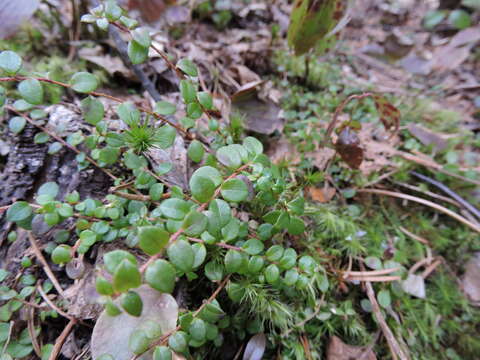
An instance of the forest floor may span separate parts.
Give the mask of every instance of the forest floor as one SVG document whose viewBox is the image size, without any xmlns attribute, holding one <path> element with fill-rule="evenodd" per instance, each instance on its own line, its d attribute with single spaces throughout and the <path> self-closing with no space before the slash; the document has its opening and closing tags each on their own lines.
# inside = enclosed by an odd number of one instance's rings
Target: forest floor
<svg viewBox="0 0 480 360">
<path fill-rule="evenodd" d="M 225 343 L 217 349 L 207 349 L 192 358 L 219 359 L 238 359 L 250 336 L 264 331 L 268 338 L 264 359 L 390 359 L 395 343 L 405 359 L 479 359 L 480 349 L 480 166 L 480 31 L 478 12 L 471 14 L 471 24 L 460 30 L 443 18 L 429 27 L 425 21 L 433 21 L 436 1 L 363 1 L 355 7 L 334 51 L 322 57 L 294 57 L 285 42 L 292 5 L 285 1 L 228 1 L 219 7 L 191 9 L 188 4 L 163 7 L 163 1 L 154 1 L 151 8 L 131 0 L 131 14 L 151 29 L 153 42 L 174 58 L 189 58 L 198 66 L 200 87 L 214 94 L 214 102 L 237 136 L 252 135 L 260 140 L 272 162 L 289 171 L 289 180 L 306 200 L 306 232 L 292 241 L 293 246 L 320 259 L 326 278 L 320 302 L 291 317 L 292 327 L 280 335 L 253 325 L 236 338 L 225 332 Z M 0 360 L 23 359 L 47 358 L 72 317 L 86 324 L 69 331 L 58 359 L 90 359 L 91 330 L 101 309 L 92 303 L 96 268 L 105 252 L 122 245 L 115 242 L 98 245 L 79 263 L 64 267 L 48 262 L 65 294 L 64 298 L 37 295 L 36 288 L 47 279 L 39 252 L 49 253 L 75 227 L 73 222 L 58 225 L 53 231 L 41 224 L 31 225 L 40 245 L 33 246 L 28 232 L 7 221 L 4 210 L 19 199 L 31 202 L 43 182 L 57 182 L 63 194 L 77 190 L 81 197 L 103 198 L 113 184 L 102 171 L 78 168 L 76 154 L 68 149 L 55 153 L 50 144 L 34 140 L 39 130 L 28 124 L 20 134 L 8 127 L 12 114 L 4 110 L 0 125 Z M 64 79 L 85 68 L 100 78 L 100 91 L 150 109 L 155 102 L 131 67 L 118 56 L 116 45 L 108 35 L 78 23 L 77 12 L 66 2 L 42 2 L 29 24 L 18 29 L 12 37 L 0 41 L 0 50 L 15 50 L 29 65 L 29 70 L 38 74 L 55 74 Z M 380 123 L 373 101 L 350 103 L 338 119 L 358 121 L 361 125 L 359 135 L 364 160 L 358 169 L 351 169 L 332 148 L 324 147 L 325 133 L 335 111 L 349 95 L 370 92 L 383 94 L 402 113 L 399 131 L 389 138 Z M 79 95 L 52 87 L 45 90 L 52 104 L 46 110 L 47 123 L 63 130 L 62 138 L 90 128 L 82 120 Z M 152 80 L 162 100 L 179 103 L 178 80 L 157 54 L 150 54 L 149 62 L 140 69 Z M 186 184 L 195 168 L 186 160 L 187 148 L 181 146 L 171 161 L 180 165 L 165 178 L 176 185 Z M 177 302 L 188 309 L 210 294 L 204 287 L 184 282 L 176 293 Z M 114 103 L 106 100 L 105 118 L 115 121 Z M 240 207 L 237 216 L 249 218 L 247 211 Z M 184 117 L 181 109 L 176 119 Z M 81 267 L 82 277 L 75 275 Z"/>
</svg>

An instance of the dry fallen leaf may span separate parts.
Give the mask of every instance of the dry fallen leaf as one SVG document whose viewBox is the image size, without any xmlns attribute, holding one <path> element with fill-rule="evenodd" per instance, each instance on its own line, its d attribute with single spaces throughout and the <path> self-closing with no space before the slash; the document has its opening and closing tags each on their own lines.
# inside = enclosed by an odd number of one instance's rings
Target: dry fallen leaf
<svg viewBox="0 0 480 360">
<path fill-rule="evenodd" d="M 346 344 L 339 338 L 333 335 L 330 339 L 327 351 L 327 360 L 349 360 L 358 359 L 362 356 L 362 360 L 376 360 L 376 357 L 372 350 L 365 347 L 359 346 L 353 346 Z"/>
<path fill-rule="evenodd" d="M 335 142 L 335 147 L 340 156 L 351 168 L 355 169 L 359 168 L 363 160 L 363 151 L 360 140 L 356 132 L 349 127 L 347 127 L 340 132 L 340 133 L 336 143 Z"/>
<path fill-rule="evenodd" d="M 472 303 L 477 306 L 480 306 L 480 252 L 477 252 L 468 262 L 465 267 L 465 273 L 462 279 L 462 284 L 463 290 Z"/>
<path fill-rule="evenodd" d="M 129 348 L 129 338 L 132 332 L 143 325 L 148 321 L 153 321 L 159 324 L 163 334 L 176 328 L 178 313 L 178 306 L 174 298 L 169 294 L 163 294 L 153 289 L 146 285 L 144 285 L 134 290 L 142 297 L 143 307 L 141 317 L 136 317 L 123 313 L 114 317 L 107 315 L 105 311 L 100 316 L 95 325 L 92 335 L 91 346 L 92 358 L 95 360 L 104 354 L 111 354 L 115 360 L 130 360 L 134 355 Z M 144 360 L 151 360 L 151 354 L 148 353 L 138 358 Z"/>
<path fill-rule="evenodd" d="M 307 190 L 311 198 L 316 201 L 323 203 L 327 203 L 328 202 L 334 197 L 336 193 L 336 188 L 326 186 L 322 188 L 310 187 L 308 187 Z"/>
</svg>

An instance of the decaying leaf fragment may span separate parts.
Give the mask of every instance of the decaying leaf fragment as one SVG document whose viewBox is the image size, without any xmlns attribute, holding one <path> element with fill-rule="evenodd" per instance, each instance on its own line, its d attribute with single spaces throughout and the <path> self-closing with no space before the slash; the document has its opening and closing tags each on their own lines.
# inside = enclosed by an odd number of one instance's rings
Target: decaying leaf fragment
<svg viewBox="0 0 480 360">
<path fill-rule="evenodd" d="M 327 52 L 335 42 L 338 36 L 333 35 L 329 35 L 330 33 L 344 16 L 346 8 L 346 0 L 296 0 L 294 4 L 290 20 L 290 25 L 288 31 L 288 40 L 289 46 L 293 48 L 296 55 L 303 55 L 316 45 L 322 53 Z"/>
<path fill-rule="evenodd" d="M 347 126 L 340 133 L 337 141 L 335 147 L 344 162 L 345 161 L 351 168 L 358 169 L 363 161 L 363 150 L 361 146 L 360 140 L 357 134 L 351 127 Z"/>
<path fill-rule="evenodd" d="M 379 114 L 380 119 L 382 123 L 387 130 L 393 129 L 393 133 L 396 133 L 399 127 L 400 123 L 400 111 L 394 106 L 383 96 L 378 94 L 371 95 L 375 103 L 376 108 Z"/>
</svg>

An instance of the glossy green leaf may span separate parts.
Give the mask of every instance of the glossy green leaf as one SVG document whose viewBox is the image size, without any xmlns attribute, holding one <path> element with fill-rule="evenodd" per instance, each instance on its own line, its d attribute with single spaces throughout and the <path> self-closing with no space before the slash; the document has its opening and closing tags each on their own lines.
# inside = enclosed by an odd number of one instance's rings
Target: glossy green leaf
<svg viewBox="0 0 480 360">
<path fill-rule="evenodd" d="M 103 260 L 105 265 L 106 270 L 113 275 L 121 262 L 125 259 L 129 261 L 135 266 L 137 265 L 137 261 L 135 257 L 130 253 L 124 250 L 114 250 L 107 253 L 103 256 Z"/>
<path fill-rule="evenodd" d="M 177 331 L 171 335 L 168 340 L 168 344 L 170 348 L 176 352 L 181 353 L 183 353 L 187 351 L 188 342 L 187 339 L 187 335 L 185 332 L 181 331 Z"/>
<path fill-rule="evenodd" d="M 166 346 L 156 346 L 154 351 L 153 354 L 153 360 L 172 360 L 172 351 Z"/>
<path fill-rule="evenodd" d="M 167 252 L 169 258 L 172 264 L 176 267 L 182 271 L 186 273 L 192 271 L 193 269 L 195 258 L 195 254 L 191 246 L 187 241 L 183 240 L 177 240 L 172 244 L 168 247 Z"/>
<path fill-rule="evenodd" d="M 195 120 L 201 117 L 203 113 L 203 111 L 201 107 L 198 103 L 194 102 L 192 102 L 187 104 L 187 116 L 192 119 Z"/>
<path fill-rule="evenodd" d="M 188 156 L 192 161 L 197 163 L 201 161 L 202 160 L 205 153 L 205 151 L 202 144 L 197 140 L 193 140 L 190 144 L 187 151 Z"/>
<path fill-rule="evenodd" d="M 194 77 L 198 76 L 198 73 L 196 65 L 190 60 L 186 58 L 182 58 L 184 59 L 180 59 L 177 63 L 177 68 L 178 68 L 183 72 L 188 75 Z"/>
<path fill-rule="evenodd" d="M 32 214 L 32 209 L 28 203 L 24 201 L 18 201 L 8 207 L 6 215 L 7 221 L 14 222 L 19 222 L 28 219 Z"/>
<path fill-rule="evenodd" d="M 243 145 L 246 150 L 253 156 L 255 156 L 263 153 L 263 145 L 260 141 L 253 137 L 246 137 L 243 141 Z"/>
<path fill-rule="evenodd" d="M 264 272 L 265 278 L 268 283 L 273 284 L 278 281 L 280 274 L 280 272 L 276 264 L 271 264 L 265 268 Z"/>
<path fill-rule="evenodd" d="M 9 75 L 14 75 L 21 69 L 22 65 L 22 60 L 19 55 L 12 51 L 8 50 L 0 52 L 0 69 L 1 69 Z"/>
<path fill-rule="evenodd" d="M 145 47 L 144 47 L 136 41 L 135 40 L 131 40 L 128 45 L 127 52 L 132 64 L 136 65 L 144 62 L 147 60 L 148 56 L 149 49 Z"/>
<path fill-rule="evenodd" d="M 192 248 L 194 252 L 194 262 L 193 266 L 195 270 L 197 268 L 201 265 L 202 265 L 205 260 L 207 253 L 205 246 L 201 243 L 196 243 L 192 245 Z"/>
<path fill-rule="evenodd" d="M 138 124 L 140 121 L 140 111 L 136 108 L 134 104 L 130 102 L 126 102 L 119 105 L 116 110 L 118 115 L 122 121 L 128 125 L 132 126 Z"/>
<path fill-rule="evenodd" d="M 86 93 L 94 91 L 98 85 L 98 81 L 96 77 L 92 74 L 87 72 L 77 72 L 71 77 L 70 84 L 73 90 L 82 93 Z"/>
<path fill-rule="evenodd" d="M 183 98 L 186 104 L 188 104 L 196 101 L 196 93 L 197 93 L 196 89 L 196 85 L 194 85 L 192 81 L 186 80 L 181 80 L 180 83 L 180 91 Z"/>
<path fill-rule="evenodd" d="M 225 264 L 225 268 L 228 273 L 231 273 L 240 272 L 248 266 L 247 260 L 245 255 L 241 252 L 237 250 L 230 249 L 225 256 L 224 262 Z"/>
<path fill-rule="evenodd" d="M 43 100 L 44 94 L 43 88 L 40 82 L 36 79 L 26 79 L 19 83 L 18 90 L 20 94 L 27 102 L 31 104 L 38 105 L 42 104 Z"/>
<path fill-rule="evenodd" d="M 209 178 L 195 175 L 190 178 L 189 184 L 192 195 L 196 200 L 202 203 L 208 202 L 213 196 L 215 192 L 215 185 Z"/>
<path fill-rule="evenodd" d="M 141 276 L 137 266 L 127 259 L 124 259 L 116 268 L 113 277 L 113 285 L 114 289 L 118 292 L 124 292 L 132 288 L 140 287 L 141 283 Z"/>
<path fill-rule="evenodd" d="M 203 166 L 198 169 L 192 174 L 192 177 L 195 176 L 205 177 L 209 179 L 214 183 L 215 187 L 217 187 L 222 183 L 223 179 L 219 171 L 215 168 L 211 166 Z"/>
<path fill-rule="evenodd" d="M 189 328 L 189 334 L 191 338 L 198 341 L 202 341 L 205 339 L 206 335 L 206 326 L 205 322 L 201 319 L 200 318 L 196 318 L 192 320 L 192 321 Z"/>
<path fill-rule="evenodd" d="M 236 149 L 230 145 L 226 146 L 224 146 L 218 149 L 216 155 L 216 156 L 220 163 L 221 163 L 227 167 L 234 170 L 241 166 L 242 162 L 240 155 Z"/>
<path fill-rule="evenodd" d="M 204 269 L 205 273 L 205 276 L 212 281 L 221 281 L 223 277 L 223 265 L 214 261 L 211 261 L 206 264 Z"/>
<path fill-rule="evenodd" d="M 176 278 L 176 272 L 174 267 L 167 261 L 162 259 L 158 259 L 148 266 L 145 272 L 145 281 L 153 288 L 163 293 L 172 293 L 175 286 Z"/>
<path fill-rule="evenodd" d="M 200 104 L 204 109 L 209 110 L 213 110 L 214 108 L 213 101 L 212 97 L 209 92 L 203 91 L 197 93 L 197 99 Z"/>
<path fill-rule="evenodd" d="M 160 206 L 159 209 L 164 216 L 171 219 L 178 220 L 183 220 L 186 215 L 190 210 L 191 205 L 187 201 L 175 198 L 171 198 L 163 201 Z"/>
<path fill-rule="evenodd" d="M 143 303 L 141 298 L 137 292 L 131 290 L 126 293 L 122 294 L 120 298 L 120 303 L 123 309 L 129 314 L 133 316 L 137 317 L 141 316 L 143 308 Z"/>
<path fill-rule="evenodd" d="M 103 295 L 110 296 L 114 294 L 114 291 L 113 286 L 108 280 L 101 276 L 97 276 L 95 285 L 96 287 L 96 291 L 101 295 Z"/>
<path fill-rule="evenodd" d="M 155 107 L 154 112 L 164 116 L 173 115 L 176 111 L 176 105 L 166 101 L 160 101 L 155 104 Z"/>
<path fill-rule="evenodd" d="M 186 235 L 193 236 L 197 236 L 204 232 L 207 226 L 208 219 L 204 214 L 199 212 L 195 210 L 191 210 L 187 215 L 184 220 L 182 224 L 182 228 L 183 228 Z"/>
<path fill-rule="evenodd" d="M 246 183 L 241 180 L 237 178 L 226 180 L 221 187 L 221 194 L 224 199 L 228 201 L 235 202 L 240 202 L 245 200 L 248 196 L 248 189 Z"/>
<path fill-rule="evenodd" d="M 56 264 L 65 264 L 71 261 L 72 257 L 72 249 L 70 246 L 62 244 L 62 245 L 57 246 L 52 253 L 51 257 L 53 262 Z"/>
<path fill-rule="evenodd" d="M 129 347 L 130 349 L 133 353 L 138 355 L 144 353 L 149 347 L 151 341 L 144 330 L 138 329 L 139 330 L 134 330 L 131 334 L 129 338 Z"/>
<path fill-rule="evenodd" d="M 161 127 L 156 131 L 155 144 L 157 146 L 162 149 L 167 149 L 173 146 L 177 133 L 175 128 L 170 125 L 166 124 Z"/>
<path fill-rule="evenodd" d="M 81 108 L 85 121 L 93 125 L 95 125 L 102 121 L 104 116 L 104 107 L 101 101 L 93 97 L 89 96 L 81 101 Z"/>
<path fill-rule="evenodd" d="M 150 46 L 152 41 L 150 36 L 149 31 L 147 28 L 140 27 L 132 31 L 132 36 L 135 42 L 139 44 L 141 47 L 146 48 L 148 49 Z"/>
<path fill-rule="evenodd" d="M 12 117 L 9 121 L 9 127 L 10 131 L 16 134 L 20 133 L 24 128 L 26 124 L 26 119 L 20 116 L 14 116 L 16 117 Z"/>
<path fill-rule="evenodd" d="M 245 251 L 247 253 L 250 255 L 257 255 L 262 252 L 264 248 L 264 244 L 260 241 L 257 239 L 251 239 L 247 241 L 246 241 L 244 245 L 242 247 Z"/>
</svg>

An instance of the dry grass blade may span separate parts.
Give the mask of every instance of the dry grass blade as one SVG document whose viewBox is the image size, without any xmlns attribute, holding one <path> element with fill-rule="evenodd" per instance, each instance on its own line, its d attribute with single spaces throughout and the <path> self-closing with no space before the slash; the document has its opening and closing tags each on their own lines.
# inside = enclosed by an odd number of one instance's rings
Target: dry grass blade
<svg viewBox="0 0 480 360">
<path fill-rule="evenodd" d="M 68 336 L 73 328 L 73 326 L 77 323 L 76 319 L 71 319 L 60 335 L 55 342 L 55 344 L 49 357 L 48 360 L 56 360 L 58 356 L 59 355 L 65 341 Z"/>
<path fill-rule="evenodd" d="M 400 345 L 390 329 L 383 316 L 379 305 L 376 299 L 375 293 L 371 284 L 368 280 L 365 283 L 367 291 L 367 295 L 372 305 L 372 310 L 379 324 L 383 334 L 385 337 L 389 346 L 393 359 L 408 360 L 409 358 Z"/>
<path fill-rule="evenodd" d="M 65 295 L 63 290 L 60 284 L 49 266 L 47 261 L 46 260 L 37 244 L 36 240 L 31 232 L 28 232 L 28 237 L 30 241 L 31 245 L 36 256 L 41 263 L 44 271 L 48 277 L 59 294 L 65 299 Z"/>
<path fill-rule="evenodd" d="M 398 229 L 403 233 L 408 236 L 415 240 L 416 240 L 426 245 L 430 245 L 428 240 L 415 234 L 414 234 L 403 227 L 400 226 Z"/>
<path fill-rule="evenodd" d="M 401 276 L 351 276 L 345 280 L 352 281 L 359 281 L 378 282 L 382 282 L 399 281 L 401 280 Z"/>
<path fill-rule="evenodd" d="M 469 227 L 474 230 L 480 233 L 480 226 L 476 225 L 465 218 L 450 210 L 442 206 L 427 200 L 413 196 L 401 193 L 394 192 L 385 190 L 375 189 L 361 189 L 357 191 L 360 193 L 369 193 L 394 197 L 412 201 L 428 206 L 437 210 L 461 222 Z"/>
</svg>

